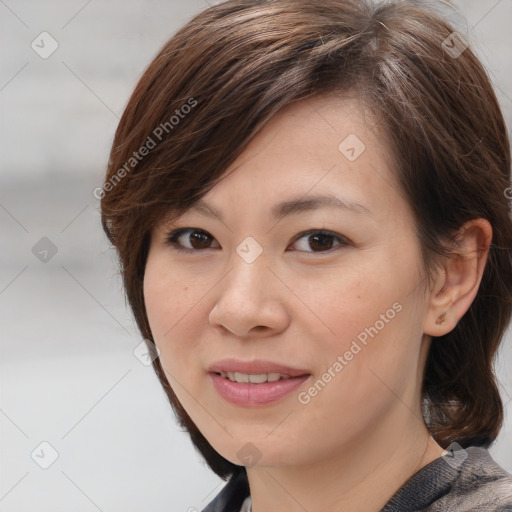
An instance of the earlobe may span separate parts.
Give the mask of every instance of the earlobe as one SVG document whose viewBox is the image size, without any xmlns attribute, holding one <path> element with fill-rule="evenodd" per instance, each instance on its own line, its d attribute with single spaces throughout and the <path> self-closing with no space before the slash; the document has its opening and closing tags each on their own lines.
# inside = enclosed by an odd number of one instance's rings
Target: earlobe
<svg viewBox="0 0 512 512">
<path fill-rule="evenodd" d="M 445 258 L 437 274 L 435 284 L 429 296 L 424 326 L 424 333 L 436 337 L 442 336 L 452 331 L 475 299 L 484 271 L 492 238 L 492 227 L 486 219 L 473 219 L 462 226 L 456 234 L 457 244 L 453 249 L 451 255 Z"/>
<path fill-rule="evenodd" d="M 440 325 L 444 323 L 446 320 L 446 312 L 444 312 L 436 319 L 435 323 L 436 325 Z"/>
</svg>

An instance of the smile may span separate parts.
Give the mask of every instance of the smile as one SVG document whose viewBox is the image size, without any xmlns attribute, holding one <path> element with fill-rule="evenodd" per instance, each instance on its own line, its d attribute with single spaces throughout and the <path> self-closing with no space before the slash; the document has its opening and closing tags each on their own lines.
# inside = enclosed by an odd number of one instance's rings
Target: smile
<svg viewBox="0 0 512 512">
<path fill-rule="evenodd" d="M 225 372 L 221 372 L 227 375 L 216 373 L 208 373 L 215 390 L 223 399 L 232 404 L 244 407 L 264 406 L 276 402 L 290 394 L 305 382 L 310 376 L 309 374 L 293 377 L 277 373 L 263 374 L 244 374 L 235 372 L 230 376 Z"/>
<path fill-rule="evenodd" d="M 282 379 L 286 380 L 291 378 L 290 375 L 277 373 L 248 374 L 237 372 L 228 372 L 222 371 L 220 373 L 221 377 L 226 378 L 233 382 L 259 384 L 267 382 L 276 382 Z"/>
</svg>

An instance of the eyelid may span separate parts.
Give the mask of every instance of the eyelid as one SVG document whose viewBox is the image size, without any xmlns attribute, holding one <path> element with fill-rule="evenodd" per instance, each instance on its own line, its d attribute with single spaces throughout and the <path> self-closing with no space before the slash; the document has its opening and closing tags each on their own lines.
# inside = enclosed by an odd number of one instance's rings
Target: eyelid
<svg viewBox="0 0 512 512">
<path fill-rule="evenodd" d="M 353 243 L 346 237 L 333 231 L 321 228 L 315 228 L 317 229 L 312 229 L 301 232 L 292 240 L 291 244 L 295 243 L 302 238 L 315 234 L 329 235 L 336 239 L 339 243 L 335 248 L 324 251 L 295 251 L 298 252 L 302 252 L 314 254 L 330 253 L 340 246 L 347 246 Z"/>
<path fill-rule="evenodd" d="M 335 251 L 340 247 L 344 247 L 354 245 L 352 241 L 346 237 L 335 232 L 322 228 L 316 228 L 300 232 L 293 238 L 290 245 L 295 243 L 302 238 L 315 234 L 319 234 L 328 235 L 337 240 L 338 244 L 332 248 L 324 251 L 310 251 L 292 250 L 292 252 L 297 252 L 305 254 L 330 254 Z M 204 233 L 216 241 L 215 237 L 205 230 L 201 228 L 188 227 L 184 228 L 177 228 L 166 235 L 164 242 L 178 252 L 187 253 L 199 253 L 211 249 L 217 249 L 209 247 L 202 249 L 192 249 L 181 246 L 176 241 L 179 237 L 188 232 L 199 232 Z"/>
<path fill-rule="evenodd" d="M 190 253 L 198 253 L 212 248 L 200 249 L 190 249 L 182 246 L 175 241 L 180 238 L 184 234 L 188 232 L 200 232 L 206 234 L 214 240 L 216 238 L 207 231 L 200 228 L 189 227 L 185 228 L 178 228 L 170 232 L 165 236 L 164 243 L 171 246 L 175 250 L 179 252 Z"/>
</svg>

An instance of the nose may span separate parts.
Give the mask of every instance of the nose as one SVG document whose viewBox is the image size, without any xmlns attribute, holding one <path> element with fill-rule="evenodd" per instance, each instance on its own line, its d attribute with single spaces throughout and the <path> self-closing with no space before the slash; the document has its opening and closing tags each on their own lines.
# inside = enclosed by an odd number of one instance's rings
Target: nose
<svg viewBox="0 0 512 512">
<path fill-rule="evenodd" d="M 247 263 L 235 253 L 231 268 L 215 289 L 217 293 L 214 306 L 209 315 L 209 323 L 216 328 L 227 331 L 239 337 L 249 337 L 253 335 L 270 336 L 285 330 L 290 320 L 285 301 L 285 295 L 290 293 L 269 267 L 265 258 L 261 256 L 251 263 Z"/>
</svg>

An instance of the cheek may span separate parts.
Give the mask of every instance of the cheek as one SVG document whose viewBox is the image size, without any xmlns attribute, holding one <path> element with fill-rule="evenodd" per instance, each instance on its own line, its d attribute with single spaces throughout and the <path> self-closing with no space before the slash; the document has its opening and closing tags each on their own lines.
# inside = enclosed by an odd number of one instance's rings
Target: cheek
<svg viewBox="0 0 512 512">
<path fill-rule="evenodd" d="M 382 258 L 363 258 L 356 264 L 335 270 L 314 286 L 302 287 L 300 292 L 312 311 L 318 312 L 317 323 L 323 322 L 323 335 L 341 350 L 359 335 L 362 342 L 369 336 L 368 331 L 374 332 L 375 323 L 378 331 L 389 331 L 389 325 L 393 324 L 398 315 L 396 309 L 401 309 L 396 303 L 402 304 L 407 293 L 409 280 L 414 277 L 405 270 L 401 271 L 402 279 L 396 277 L 399 273 L 393 267 L 385 263 Z"/>
<path fill-rule="evenodd" d="M 144 297 L 147 315 L 151 330 L 156 343 L 160 343 L 166 331 L 172 327 L 172 318 L 167 317 L 172 297 L 176 288 L 176 283 L 174 283 L 162 273 L 159 267 L 153 259 L 149 258 L 146 267 L 144 279 Z"/>
<path fill-rule="evenodd" d="M 191 284 L 185 284 L 178 272 L 167 269 L 165 260 L 158 255 L 151 257 L 151 252 L 146 267 L 144 281 L 144 295 L 147 314 L 150 327 L 155 343 L 160 352 L 159 356 L 161 365 L 171 386 L 179 401 L 189 413 L 195 406 L 195 402 L 191 398 L 191 394 L 196 396 L 198 392 L 196 388 L 198 374 L 197 361 L 197 346 L 201 338 L 199 330 L 201 325 L 198 316 L 205 313 L 199 311 L 198 297 L 194 296 L 193 292 L 196 287 Z"/>
<path fill-rule="evenodd" d="M 362 399 L 372 401 L 380 396 L 389 394 L 391 389 L 401 393 L 409 380 L 415 381 L 417 360 L 419 355 L 421 336 L 421 306 L 418 300 L 419 290 L 413 290 L 419 279 L 414 252 L 411 247 L 410 258 L 402 253 L 401 258 L 391 251 L 367 259 L 368 264 L 360 262 L 349 271 L 338 272 L 319 289 L 309 291 L 313 310 L 318 311 L 323 325 L 328 326 L 329 332 L 323 326 L 323 336 L 316 337 L 315 350 L 310 356 L 319 363 L 317 370 L 333 382 L 332 391 L 339 395 L 338 399 L 353 405 Z M 323 374 L 330 369 L 331 376 Z"/>
<path fill-rule="evenodd" d="M 165 360 L 165 354 L 170 351 L 177 352 L 177 356 L 180 357 L 185 354 L 185 350 L 174 351 L 173 348 L 179 346 L 183 349 L 189 348 L 193 349 L 194 339 L 200 339 L 191 333 L 189 328 L 199 324 L 196 320 L 199 309 L 198 305 L 200 297 L 194 296 L 193 291 L 197 288 L 190 284 L 186 284 L 176 271 L 172 271 L 159 256 L 151 257 L 151 252 L 146 265 L 144 280 L 144 299 L 149 323 L 154 340 L 161 353 L 161 357 Z M 183 332 L 187 326 L 187 343 L 182 342 Z"/>
</svg>

